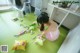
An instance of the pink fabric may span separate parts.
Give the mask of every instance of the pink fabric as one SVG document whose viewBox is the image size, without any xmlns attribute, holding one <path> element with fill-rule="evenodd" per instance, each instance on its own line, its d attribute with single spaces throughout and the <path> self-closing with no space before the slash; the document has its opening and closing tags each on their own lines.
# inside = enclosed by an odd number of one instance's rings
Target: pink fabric
<svg viewBox="0 0 80 53">
<path fill-rule="evenodd" d="M 57 39 L 58 39 L 59 35 L 60 34 L 58 28 L 56 31 L 52 32 L 52 31 L 47 33 L 46 36 L 47 39 L 51 41 L 53 41 Z"/>
</svg>

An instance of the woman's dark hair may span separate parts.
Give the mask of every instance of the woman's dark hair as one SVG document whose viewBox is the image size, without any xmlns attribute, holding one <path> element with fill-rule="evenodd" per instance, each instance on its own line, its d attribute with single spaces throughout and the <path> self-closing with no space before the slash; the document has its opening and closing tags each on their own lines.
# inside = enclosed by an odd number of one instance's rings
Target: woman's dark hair
<svg viewBox="0 0 80 53">
<path fill-rule="evenodd" d="M 48 14 L 46 12 L 42 12 L 37 18 L 37 23 L 39 24 L 40 23 L 41 24 L 40 31 L 43 31 L 44 29 L 44 23 L 48 23 L 49 19 Z"/>
</svg>

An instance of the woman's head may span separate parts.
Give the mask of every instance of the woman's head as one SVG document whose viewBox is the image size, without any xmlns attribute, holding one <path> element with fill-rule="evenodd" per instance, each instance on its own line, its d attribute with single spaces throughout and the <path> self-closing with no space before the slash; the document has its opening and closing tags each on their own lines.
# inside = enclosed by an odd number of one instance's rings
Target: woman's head
<svg viewBox="0 0 80 53">
<path fill-rule="evenodd" d="M 46 12 L 42 12 L 37 18 L 37 23 L 41 24 L 40 30 L 43 31 L 44 29 L 44 24 L 48 23 L 49 22 L 49 18 L 47 13 Z"/>
</svg>

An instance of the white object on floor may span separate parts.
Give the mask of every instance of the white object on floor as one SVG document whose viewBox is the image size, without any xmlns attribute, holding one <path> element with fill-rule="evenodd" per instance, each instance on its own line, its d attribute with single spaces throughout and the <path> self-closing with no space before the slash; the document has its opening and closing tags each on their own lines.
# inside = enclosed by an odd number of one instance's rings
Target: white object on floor
<svg viewBox="0 0 80 53">
<path fill-rule="evenodd" d="M 63 25 L 68 28 L 71 29 L 72 29 L 79 23 L 80 19 L 80 7 L 76 5 L 72 5 L 71 7 L 72 8 L 62 8 L 57 5 L 52 4 L 48 3 L 47 12 L 49 15 L 50 19 L 51 19 L 59 23 L 60 23 L 59 28 L 62 24 Z M 73 7 L 72 6 L 74 6 L 74 10 L 72 9 Z M 75 21 L 75 22 L 74 23 L 74 21 Z"/>
<path fill-rule="evenodd" d="M 26 1 L 25 0 L 21 0 L 22 4 L 21 6 L 17 5 L 16 2 L 18 1 L 13 0 L 13 4 L 12 2 L 13 7 L 12 5 L 13 10 L 17 10 L 19 12 L 19 16 L 23 18 L 24 16 L 23 11 L 26 13 L 27 10 L 25 9 L 29 8 L 29 12 L 31 13 L 31 11 L 30 0 Z M 21 7 L 21 8 L 20 9 L 20 7 Z"/>
<path fill-rule="evenodd" d="M 74 28 L 74 29 L 70 31 L 68 35 L 61 46 L 58 52 L 56 53 L 79 53 L 80 49 L 80 23 L 79 25 Z"/>
<path fill-rule="evenodd" d="M 7 11 L 11 9 L 11 6 L 0 6 L 0 12 L 5 11 Z"/>
</svg>

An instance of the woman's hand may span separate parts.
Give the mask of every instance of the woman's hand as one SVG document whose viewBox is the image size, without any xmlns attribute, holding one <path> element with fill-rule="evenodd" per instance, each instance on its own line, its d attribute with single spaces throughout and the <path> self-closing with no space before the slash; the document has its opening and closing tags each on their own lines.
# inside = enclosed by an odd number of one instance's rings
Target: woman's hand
<svg viewBox="0 0 80 53">
<path fill-rule="evenodd" d="M 45 36 L 46 31 L 42 31 L 41 36 L 40 34 L 41 38 L 44 34 Z"/>
<path fill-rule="evenodd" d="M 42 39 L 42 35 L 43 37 L 46 33 L 46 31 L 42 31 L 42 33 L 38 35 L 40 39 L 41 37 Z"/>
<path fill-rule="evenodd" d="M 41 35 L 37 38 L 42 39 L 42 36 Z"/>
</svg>

